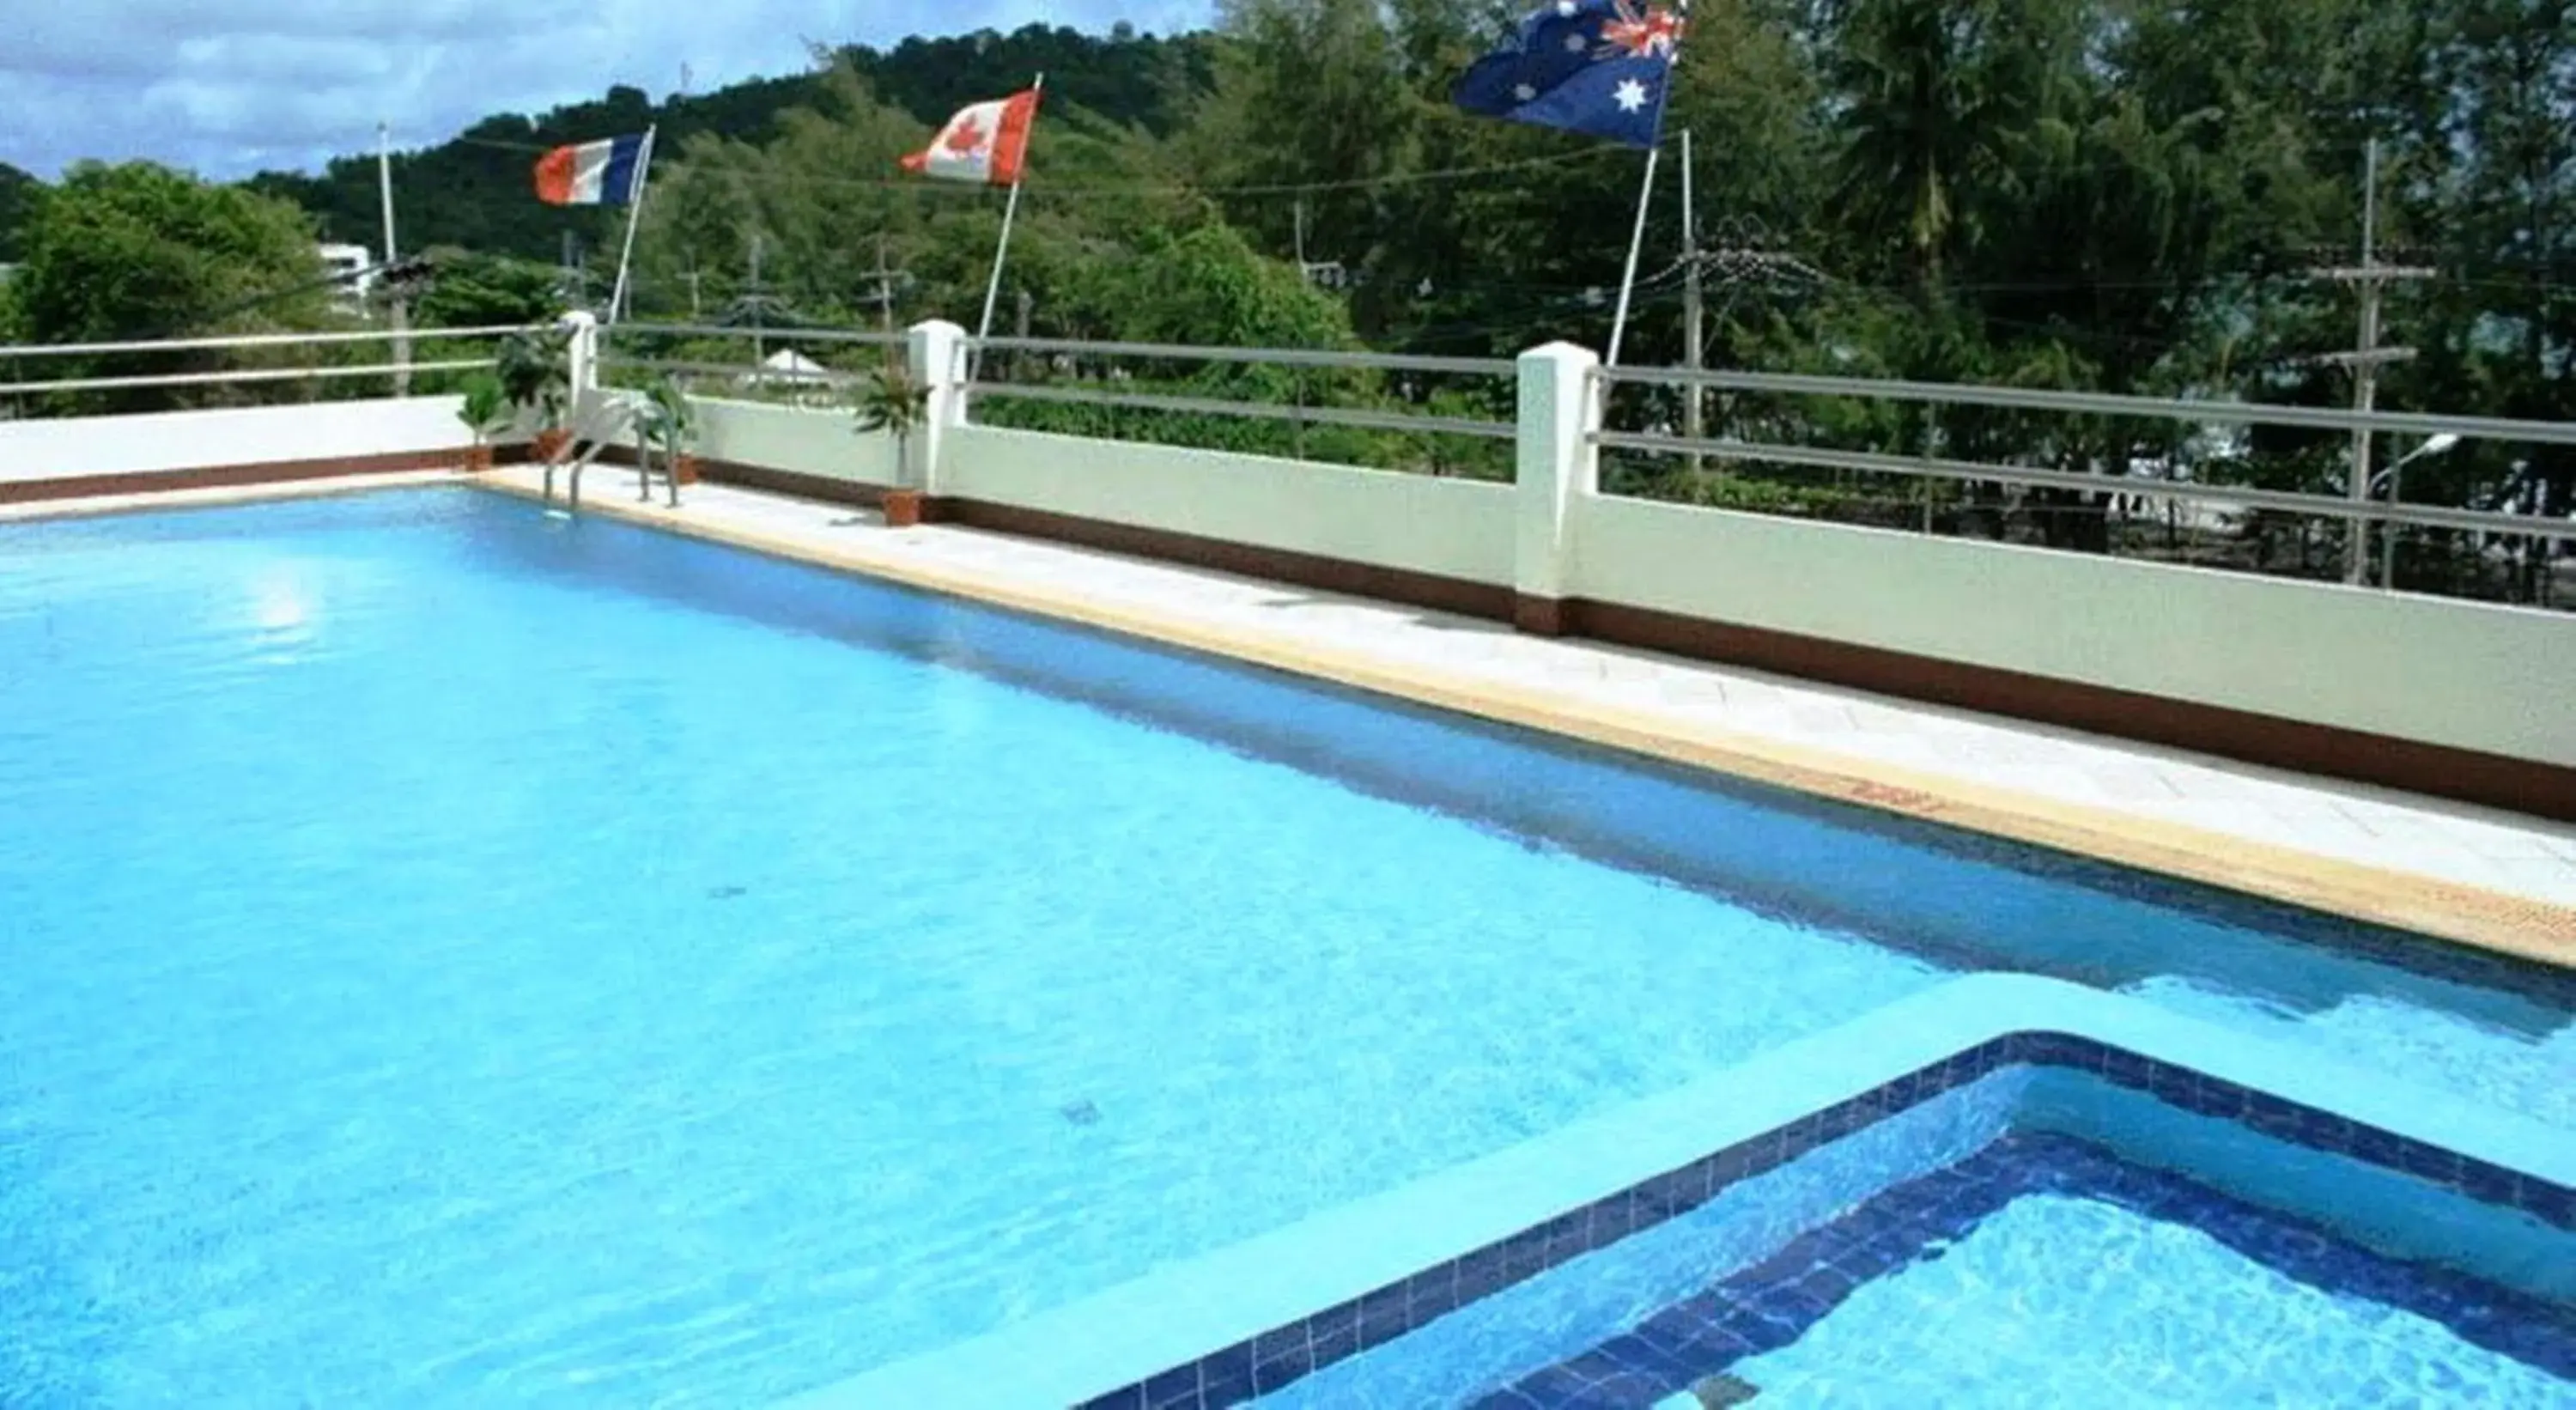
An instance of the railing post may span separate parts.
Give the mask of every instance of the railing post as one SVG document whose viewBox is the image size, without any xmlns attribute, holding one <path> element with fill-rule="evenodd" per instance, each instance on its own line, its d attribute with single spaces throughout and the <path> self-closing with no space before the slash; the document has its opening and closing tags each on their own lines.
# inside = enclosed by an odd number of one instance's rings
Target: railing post
<svg viewBox="0 0 2576 1410">
<path fill-rule="evenodd" d="M 564 316 L 563 326 L 569 334 L 567 376 L 569 395 L 577 407 L 582 397 L 598 386 L 598 322 L 588 311 L 574 311 Z"/>
<path fill-rule="evenodd" d="M 1599 425 L 1598 357 L 1588 349 L 1559 341 L 1527 351 L 1517 359 L 1517 449 L 1516 462 L 1515 625 L 1519 630 L 1542 635 L 1561 635 L 1568 629 L 1565 604 L 1572 595 L 1571 568 L 1575 542 L 1574 519 L 1597 491 L 1598 451 L 1590 436 Z"/>
<path fill-rule="evenodd" d="M 920 429 L 911 439 L 911 463 L 900 468 L 901 482 L 920 489 L 926 499 L 935 500 L 940 495 L 947 428 L 962 423 L 966 406 L 965 329 L 945 320 L 930 320 L 907 329 L 908 367 L 915 382 L 927 390 Z"/>
</svg>

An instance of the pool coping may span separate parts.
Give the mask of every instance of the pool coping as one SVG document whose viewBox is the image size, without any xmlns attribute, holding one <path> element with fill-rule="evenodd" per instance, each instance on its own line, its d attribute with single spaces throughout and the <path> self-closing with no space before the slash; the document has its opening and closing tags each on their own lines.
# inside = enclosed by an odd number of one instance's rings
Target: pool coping
<svg viewBox="0 0 2576 1410">
<path fill-rule="evenodd" d="M 377 491 L 465 485 L 471 483 L 465 473 L 452 468 L 390 470 L 356 470 L 341 474 L 194 487 L 138 489 L 121 493 L 0 501 L 0 523 L 88 518 L 135 512 L 150 512 L 358 494 Z"/>
<path fill-rule="evenodd" d="M 1666 1092 L 1637 1100 L 1477 1159 L 1172 1265 L 982 1335 L 961 1340 L 780 1402 L 780 1410 L 845 1410 L 878 1405 L 1073 1406 L 1134 1387 L 1441 1267 L 1457 1264 L 1631 1191 L 1705 1168 L 1713 1155 L 1773 1137 L 1907 1077 L 2011 1040 L 2089 1042 L 2562 1187 L 2576 1186 L 2576 1142 L 2550 1127 L 2289 1045 L 2169 1012 L 2146 1002 L 2050 978 L 1993 974 L 1958 978 Z M 1805 1134 L 1814 1143 L 1838 1134 L 1829 1123 Z"/>
<path fill-rule="evenodd" d="M 902 558 L 903 531 L 875 529 L 864 539 L 824 544 L 658 504 L 609 499 L 584 502 L 584 512 L 976 602 L 1339 684 L 1346 687 L 1907 817 L 2017 841 L 2560 967 L 2576 970 L 2576 907 L 2317 855 L 2260 841 L 1868 761 L 1739 731 L 1693 726 L 1554 694 L 1518 689 L 1372 653 L 1326 649 L 1287 637 L 1217 629 L 1179 615 L 1011 584 Z M 534 470 L 505 469 L 459 481 L 481 491 L 539 498 Z"/>
</svg>

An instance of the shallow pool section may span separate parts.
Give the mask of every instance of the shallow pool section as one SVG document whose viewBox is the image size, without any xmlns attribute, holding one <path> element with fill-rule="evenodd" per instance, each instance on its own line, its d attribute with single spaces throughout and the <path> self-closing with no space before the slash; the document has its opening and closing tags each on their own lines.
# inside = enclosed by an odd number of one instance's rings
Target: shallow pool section
<svg viewBox="0 0 2576 1410">
<path fill-rule="evenodd" d="M 1238 1356 L 1197 1365 L 1201 1385 L 1242 1363 L 1242 1381 L 1183 1405 L 1259 1404 L 1271 1410 L 1469 1404 L 1488 1410 L 1675 1410 L 1691 1405 L 1942 1406 L 2237 1404 L 2566 1404 L 2576 1389 L 2576 1163 L 2548 1127 L 2465 1122 L 2450 1128 L 2490 1154 L 2532 1162 L 2540 1171 L 2440 1147 L 2371 1120 L 2415 1105 L 2401 1097 L 2360 1118 L 2072 1034 L 2028 1030 L 1991 1039 L 1490 1245 L 1356 1301 L 1357 1342 L 1343 1340 L 1339 1310 L 1252 1339 Z M 2306 1077 L 2311 1096 L 2344 1088 L 2350 1073 L 2302 1073 L 2256 1051 L 2244 1070 Z M 1131 1392 L 1154 1407 L 1150 1378 Z M 1848 1031 L 1867 1044 L 1873 1019 Z"/>
<path fill-rule="evenodd" d="M 1638 1322 L 1633 1328 L 1473 1401 L 1483 1410 L 1645 1410 L 1695 1386 L 1758 1394 L 1760 1406 L 1872 1407 L 2469 1404 L 2544 1407 L 2576 1395 L 2576 1312 L 2447 1269 L 2380 1256 L 2310 1222 L 2259 1208 L 2173 1175 L 2130 1164 L 2088 1141 L 2048 1134 L 2008 1134 L 1964 1161 L 1894 1188 L 1752 1268 Z"/>
</svg>

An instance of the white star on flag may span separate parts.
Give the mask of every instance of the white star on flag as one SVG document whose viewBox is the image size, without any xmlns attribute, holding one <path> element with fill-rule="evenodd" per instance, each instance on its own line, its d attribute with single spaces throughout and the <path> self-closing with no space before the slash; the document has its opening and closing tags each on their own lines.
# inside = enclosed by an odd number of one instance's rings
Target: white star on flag
<svg viewBox="0 0 2576 1410">
<path fill-rule="evenodd" d="M 1537 95 L 1537 89 L 1532 85 L 1525 83 L 1514 86 L 1514 95 L 1519 101 L 1526 102 L 1534 100 Z"/>
<path fill-rule="evenodd" d="M 1633 113 L 1641 110 L 1647 102 L 1646 90 L 1640 82 L 1631 79 L 1621 83 L 1614 91 L 1614 101 L 1623 112 Z"/>
<path fill-rule="evenodd" d="M 1565 42 L 1565 46 L 1568 52 L 1581 53 L 1587 48 L 1587 42 L 1582 34 L 1578 33 L 1567 35 Z"/>
</svg>

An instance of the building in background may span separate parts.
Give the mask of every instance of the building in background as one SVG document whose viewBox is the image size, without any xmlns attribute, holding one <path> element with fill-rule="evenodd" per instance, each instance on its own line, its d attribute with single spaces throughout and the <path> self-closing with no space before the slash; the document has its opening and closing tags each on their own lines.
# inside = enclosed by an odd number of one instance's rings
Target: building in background
<svg viewBox="0 0 2576 1410">
<path fill-rule="evenodd" d="M 348 312 L 362 312 L 376 281 L 376 257 L 368 247 L 354 244 L 322 243 L 317 245 L 317 253 L 332 275 L 342 280 L 335 292 L 335 301 Z"/>
</svg>

